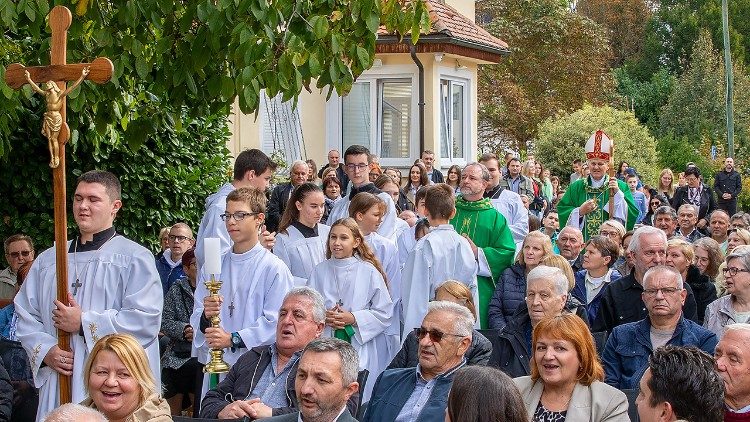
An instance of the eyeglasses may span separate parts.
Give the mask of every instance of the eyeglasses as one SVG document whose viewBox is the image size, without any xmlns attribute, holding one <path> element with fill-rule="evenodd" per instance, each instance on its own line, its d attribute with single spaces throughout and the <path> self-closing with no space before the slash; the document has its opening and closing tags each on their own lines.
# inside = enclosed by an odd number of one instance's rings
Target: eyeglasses
<svg viewBox="0 0 750 422">
<path fill-rule="evenodd" d="M 731 276 L 735 276 L 740 272 L 750 272 L 750 270 L 738 268 L 736 267 L 726 267 L 722 270 L 725 275 L 728 274 Z"/>
<path fill-rule="evenodd" d="M 615 231 L 612 231 L 600 230 L 600 234 L 601 236 L 612 237 L 616 236 L 618 237 L 620 236 L 619 232 Z"/>
<path fill-rule="evenodd" d="M 230 218 L 234 218 L 234 220 L 238 222 L 243 220 L 247 217 L 250 216 L 254 216 L 260 213 L 256 212 L 251 212 L 251 213 L 239 211 L 238 212 L 232 213 L 225 213 L 220 215 L 221 219 L 226 222 L 230 220 Z"/>
<path fill-rule="evenodd" d="M 20 251 L 8 253 L 5 255 L 9 256 L 14 259 L 17 259 L 22 256 L 25 257 L 29 257 L 31 253 L 31 251 L 27 250 L 23 250 L 25 251 Z"/>
<path fill-rule="evenodd" d="M 187 240 L 192 240 L 192 238 L 184 236 L 176 235 L 169 235 L 168 238 L 170 242 L 182 243 L 183 242 Z"/>
<path fill-rule="evenodd" d="M 347 170 L 354 172 L 355 171 L 363 171 L 369 167 L 369 166 L 370 165 L 361 163 L 362 164 L 348 164 L 345 166 Z"/>
<path fill-rule="evenodd" d="M 466 337 L 458 334 L 445 333 L 441 331 L 433 329 L 434 330 L 429 330 L 419 327 L 414 329 L 414 333 L 418 340 L 422 340 L 428 334 L 430 339 L 433 343 L 440 343 L 443 337 L 447 335 L 457 337 Z"/>
<path fill-rule="evenodd" d="M 644 290 L 643 293 L 647 296 L 651 297 L 655 297 L 659 292 L 661 292 L 663 296 L 671 295 L 677 292 L 683 290 L 681 289 L 670 287 L 667 288 L 649 289 Z"/>
</svg>

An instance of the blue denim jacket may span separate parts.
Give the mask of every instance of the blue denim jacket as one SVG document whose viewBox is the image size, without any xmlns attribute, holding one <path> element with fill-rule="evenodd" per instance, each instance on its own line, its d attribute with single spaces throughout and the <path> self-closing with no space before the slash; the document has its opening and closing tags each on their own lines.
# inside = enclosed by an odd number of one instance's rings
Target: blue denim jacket
<svg viewBox="0 0 750 422">
<path fill-rule="evenodd" d="M 625 324 L 615 327 L 607 340 L 602 359 L 605 370 L 605 382 L 610 385 L 619 389 L 638 389 L 640 379 L 648 366 L 648 360 L 653 351 L 650 336 L 650 321 L 648 317 L 639 321 Z M 712 355 L 718 340 L 715 334 L 692 321 L 681 317 L 676 327 L 674 334 L 667 344 L 678 346 L 694 346 Z"/>
</svg>

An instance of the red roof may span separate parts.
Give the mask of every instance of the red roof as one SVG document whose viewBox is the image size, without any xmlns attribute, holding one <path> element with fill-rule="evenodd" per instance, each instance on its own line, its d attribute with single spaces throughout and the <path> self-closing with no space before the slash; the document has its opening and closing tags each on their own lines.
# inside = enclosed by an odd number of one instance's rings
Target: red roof
<svg viewBox="0 0 750 422">
<path fill-rule="evenodd" d="M 486 53 L 507 54 L 509 50 L 507 43 L 495 37 L 467 17 L 458 12 L 452 7 L 437 0 L 425 0 L 429 12 L 431 24 L 431 32 L 427 34 L 422 34 L 417 45 L 436 42 L 440 38 L 449 38 L 451 44 L 458 43 L 465 48 L 480 50 Z M 391 36 L 382 26 L 378 32 L 379 39 Z"/>
</svg>

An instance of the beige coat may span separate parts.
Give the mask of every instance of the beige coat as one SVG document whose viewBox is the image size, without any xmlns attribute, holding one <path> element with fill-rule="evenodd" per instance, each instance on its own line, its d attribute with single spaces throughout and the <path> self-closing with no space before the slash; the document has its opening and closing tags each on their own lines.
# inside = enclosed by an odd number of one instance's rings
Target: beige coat
<svg viewBox="0 0 750 422">
<path fill-rule="evenodd" d="M 566 421 L 579 422 L 599 422 L 603 421 L 618 422 L 630 422 L 628 414 L 628 400 L 623 392 L 602 382 L 596 381 L 588 387 L 578 383 L 575 387 L 567 409 Z M 540 401 L 544 385 L 541 379 L 535 382 L 528 376 L 513 379 L 520 391 L 530 418 L 532 417 Z"/>
<path fill-rule="evenodd" d="M 156 394 L 151 394 L 142 405 L 142 406 L 135 410 L 131 416 L 126 419 L 127 422 L 170 422 L 173 420 L 171 415 L 170 408 L 166 400 L 165 400 Z M 91 398 L 88 398 L 81 403 L 81 405 L 96 409 L 96 407 Z"/>
</svg>

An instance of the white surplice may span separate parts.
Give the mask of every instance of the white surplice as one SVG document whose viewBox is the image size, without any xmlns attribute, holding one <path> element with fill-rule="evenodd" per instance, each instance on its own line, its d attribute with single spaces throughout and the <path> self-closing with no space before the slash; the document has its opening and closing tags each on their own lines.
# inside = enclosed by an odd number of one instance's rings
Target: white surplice
<svg viewBox="0 0 750 422">
<path fill-rule="evenodd" d="M 375 256 L 381 264 L 386 275 L 388 288 L 393 304 L 393 313 L 392 322 L 386 333 L 389 337 L 387 352 L 390 362 L 400 349 L 401 341 L 401 287 L 402 283 L 401 276 L 401 269 L 398 261 L 397 250 L 395 243 L 389 239 L 385 238 L 374 231 L 365 237 L 365 241 L 372 250 Z"/>
<path fill-rule="evenodd" d="M 318 264 L 326 259 L 326 244 L 330 230 L 329 226 L 322 224 L 317 224 L 318 236 L 307 238 L 295 227 L 290 225 L 286 230 L 286 233 L 277 233 L 276 240 L 273 249 L 273 253 L 281 259 L 288 267 L 294 277 L 294 283 L 297 287 L 306 285 L 308 279 L 314 267 Z"/>
<path fill-rule="evenodd" d="M 360 370 L 369 369 L 369 379 L 375 380 L 390 362 L 384 352 L 388 346 L 388 336 L 386 332 L 392 322 L 393 303 L 382 276 L 373 265 L 356 257 L 342 259 L 332 258 L 322 262 L 314 269 L 308 282 L 308 286 L 312 287 L 323 295 L 326 309 L 332 309 L 340 300 L 343 304 L 342 309 L 353 313 L 355 320 L 355 334 L 351 340 L 351 344 L 358 353 Z M 363 402 L 368 402 L 375 382 L 368 382 L 363 393 Z M 333 334 L 330 326 L 326 326 L 324 334 L 330 338 Z"/>
<path fill-rule="evenodd" d="M 491 203 L 506 219 L 507 224 L 512 234 L 514 242 L 518 245 L 522 243 L 529 231 L 528 216 L 529 214 L 518 194 L 508 189 L 502 189 L 497 198 L 492 198 Z"/>
<path fill-rule="evenodd" d="M 458 234 L 450 224 L 444 224 L 433 228 L 429 233 L 418 241 L 414 249 L 409 255 L 402 274 L 402 307 L 404 311 L 404 334 L 415 328 L 420 327 L 426 314 L 429 301 L 434 299 L 436 288 L 449 279 L 458 281 L 468 286 L 472 293 L 475 305 L 478 305 L 478 290 L 476 278 L 477 268 L 477 263 L 468 241 Z"/>
<path fill-rule="evenodd" d="M 614 198 L 614 217 L 610 217 L 613 218 L 618 219 L 622 222 L 627 221 L 627 212 L 628 210 L 624 195 L 621 190 L 617 189 Z M 580 206 L 572 210 L 565 225 L 583 230 L 583 225 L 580 216 Z M 603 177 L 598 181 L 591 179 L 591 186 L 595 188 L 601 187 L 608 178 Z M 602 206 L 606 206 L 606 204 Z"/>
<path fill-rule="evenodd" d="M 68 288 L 72 295 L 74 290 L 71 286 L 76 280 L 76 264 L 81 272 L 77 275 L 81 285 L 74 296 L 82 311 L 82 336 L 77 333 L 70 334 L 70 343 L 74 356 L 72 383 L 72 402 L 77 403 L 85 399 L 84 383 L 88 381 L 82 371 L 86 360 L 97 340 L 109 334 L 124 333 L 133 335 L 144 348 L 160 392 L 160 358 L 157 337 L 161 324 L 161 314 L 163 307 L 163 293 L 153 254 L 142 246 L 122 236 L 116 236 L 107 242 L 98 250 L 84 252 L 68 253 Z M 44 357 L 53 346 L 57 345 L 57 333 L 52 319 L 57 287 L 55 253 L 54 247 L 44 251 L 34 262 L 27 277 L 14 301 L 18 316 L 17 335 L 29 357 L 35 385 L 40 389 L 37 421 L 59 405 L 59 385 L 57 372 L 46 366 L 42 367 Z"/>
<path fill-rule="evenodd" d="M 402 269 L 407 260 L 409 255 L 416 245 L 416 225 L 404 231 L 400 234 L 397 240 L 397 245 L 399 262 Z"/>
<path fill-rule="evenodd" d="M 230 183 L 226 183 L 215 193 L 207 197 L 205 204 L 205 211 L 200 224 L 196 238 L 195 250 L 195 254 L 199 271 L 201 271 L 205 260 L 204 241 L 205 238 L 220 238 L 221 254 L 223 256 L 227 254 L 231 247 L 232 243 L 224 222 L 220 216 L 226 212 L 226 198 L 236 188 Z"/>
<path fill-rule="evenodd" d="M 293 277 L 286 265 L 277 257 L 267 250 L 258 242 L 253 248 L 242 254 L 229 253 L 223 257 L 220 278 L 222 284 L 219 294 L 223 299 L 220 315 L 220 326 L 229 333 L 238 332 L 246 347 L 237 349 L 233 352 L 229 349 L 224 349 L 224 359 L 231 367 L 240 356 L 250 348 L 275 342 L 275 333 L 279 310 L 286 293 L 293 288 Z M 204 309 L 203 300 L 209 294 L 204 283 L 207 277 L 201 275 L 194 295 L 195 301 L 191 322 L 192 327 L 200 327 L 200 319 Z M 209 349 L 204 333 L 195 329 L 193 343 L 199 362 L 207 363 Z"/>
<path fill-rule="evenodd" d="M 390 195 L 384 192 L 382 192 L 376 195 L 386 203 L 386 211 L 382 218 L 381 224 L 378 228 L 377 232 L 386 238 L 390 238 L 396 229 L 396 220 L 397 218 L 395 205 Z M 328 216 L 327 225 L 332 226 L 337 220 L 349 217 L 349 210 L 350 200 L 348 196 L 346 196 L 335 202 L 333 207 Z"/>
<path fill-rule="evenodd" d="M 407 231 L 411 228 L 408 223 L 402 219 L 397 217 L 395 221 L 395 228 L 393 234 L 388 238 L 397 244 L 398 239 L 403 232 Z"/>
</svg>

